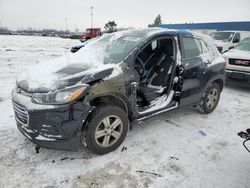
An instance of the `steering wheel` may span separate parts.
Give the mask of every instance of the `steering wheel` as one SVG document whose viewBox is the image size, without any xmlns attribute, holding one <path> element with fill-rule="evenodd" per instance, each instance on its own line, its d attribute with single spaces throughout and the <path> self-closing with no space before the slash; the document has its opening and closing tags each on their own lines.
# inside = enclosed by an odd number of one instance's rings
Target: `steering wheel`
<svg viewBox="0 0 250 188">
<path fill-rule="evenodd" d="M 145 73 L 145 67 L 143 61 L 138 57 L 135 59 L 139 61 L 135 61 L 140 63 L 139 64 L 137 63 L 135 64 L 135 68 L 141 77 L 143 77 Z"/>
</svg>

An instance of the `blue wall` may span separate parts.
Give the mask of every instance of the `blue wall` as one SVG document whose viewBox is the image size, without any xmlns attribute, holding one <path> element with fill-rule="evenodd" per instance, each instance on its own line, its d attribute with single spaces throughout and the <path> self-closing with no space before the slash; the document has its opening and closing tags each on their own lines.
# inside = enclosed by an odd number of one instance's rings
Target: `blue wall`
<svg viewBox="0 0 250 188">
<path fill-rule="evenodd" d="M 250 31 L 250 21 L 246 22 L 223 22 L 205 23 L 196 23 L 178 24 L 172 24 L 154 25 L 149 25 L 149 27 L 159 27 L 171 29 L 214 29 L 219 31 L 222 30 L 235 30 L 246 31 Z"/>
</svg>

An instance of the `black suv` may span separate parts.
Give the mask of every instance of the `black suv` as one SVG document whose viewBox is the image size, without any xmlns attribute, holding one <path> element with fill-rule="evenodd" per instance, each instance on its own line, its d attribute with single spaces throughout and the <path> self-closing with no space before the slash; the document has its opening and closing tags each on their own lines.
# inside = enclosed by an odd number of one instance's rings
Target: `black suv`
<svg viewBox="0 0 250 188">
<path fill-rule="evenodd" d="M 12 92 L 12 97 L 16 120 L 18 128 L 25 136 L 39 147 L 43 147 L 70 150 L 75 150 L 81 142 L 87 145 L 88 149 L 97 154 L 104 154 L 115 150 L 124 140 L 130 124 L 135 121 L 142 121 L 155 115 L 186 105 L 199 105 L 205 113 L 211 113 L 216 108 L 224 85 L 225 75 L 225 62 L 208 36 L 193 33 L 186 31 L 179 31 L 154 28 L 119 32 L 107 35 L 89 42 L 76 53 L 34 66 L 21 74 L 17 79 L 17 86 Z"/>
</svg>

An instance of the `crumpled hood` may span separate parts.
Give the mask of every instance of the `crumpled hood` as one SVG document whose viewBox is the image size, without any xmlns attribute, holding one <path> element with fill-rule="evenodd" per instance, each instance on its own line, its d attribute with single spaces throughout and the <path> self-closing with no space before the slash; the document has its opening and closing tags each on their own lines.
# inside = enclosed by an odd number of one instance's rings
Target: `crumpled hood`
<svg viewBox="0 0 250 188">
<path fill-rule="evenodd" d="M 103 64 L 101 54 L 95 54 L 95 56 L 90 56 L 87 54 L 85 54 L 89 56 L 84 56 L 83 57 L 84 53 L 76 53 L 49 61 L 43 62 L 28 69 L 19 75 L 17 79 L 17 86 L 25 91 L 29 93 L 44 93 L 61 89 L 65 88 L 65 87 L 74 85 L 79 82 L 88 84 L 90 82 L 108 77 L 110 78 L 118 75 L 121 71 L 119 64 Z"/>
<path fill-rule="evenodd" d="M 130 31 L 123 31 L 110 34 L 105 37 L 98 38 L 84 43 L 84 47 L 80 49 L 77 53 L 70 53 L 69 55 L 58 58 L 47 62 L 43 62 L 30 68 L 22 73 L 17 79 L 17 85 L 22 89 L 29 93 L 42 92 L 48 92 L 57 90 L 62 89 L 67 86 L 71 86 L 79 82 L 86 83 L 92 82 L 99 79 L 109 79 L 117 76 L 123 73 L 121 67 L 123 59 L 129 54 L 121 54 L 114 48 L 118 48 L 119 43 L 124 40 L 132 41 L 135 44 L 126 46 L 127 50 L 122 53 L 127 53 L 138 45 L 144 37 L 138 37 L 141 32 L 137 33 L 132 30 Z M 146 35 L 150 35 L 149 36 L 154 34 L 156 30 L 153 30 Z M 132 40 L 129 38 L 132 36 Z M 120 38 L 124 38 L 120 40 Z"/>
</svg>

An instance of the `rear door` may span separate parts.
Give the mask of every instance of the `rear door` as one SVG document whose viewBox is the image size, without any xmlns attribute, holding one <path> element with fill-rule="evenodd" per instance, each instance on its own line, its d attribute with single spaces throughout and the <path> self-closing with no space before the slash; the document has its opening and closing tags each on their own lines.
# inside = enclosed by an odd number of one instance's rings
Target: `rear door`
<svg viewBox="0 0 250 188">
<path fill-rule="evenodd" d="M 182 36 L 181 39 L 182 61 L 183 66 L 184 70 L 183 81 L 183 85 L 181 99 L 181 105 L 185 105 L 195 103 L 201 100 L 202 93 L 205 83 L 205 78 L 204 73 L 205 75 L 206 64 L 209 60 L 202 57 L 203 50 L 202 49 L 202 44 L 200 40 L 191 36 Z"/>
</svg>

